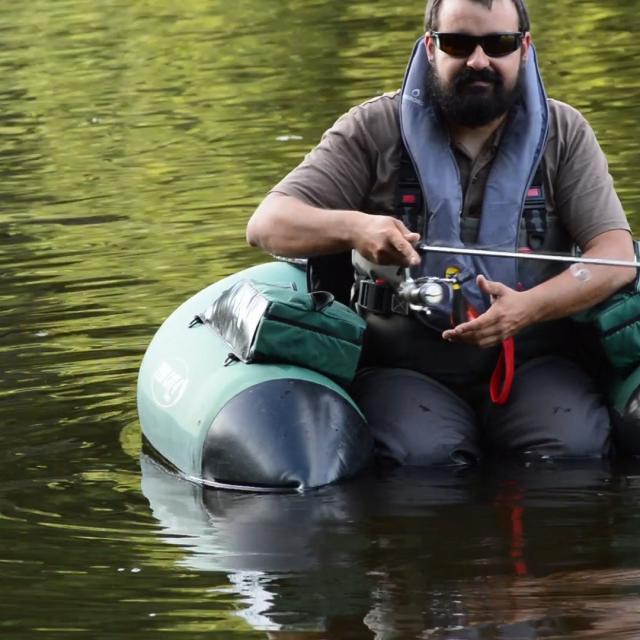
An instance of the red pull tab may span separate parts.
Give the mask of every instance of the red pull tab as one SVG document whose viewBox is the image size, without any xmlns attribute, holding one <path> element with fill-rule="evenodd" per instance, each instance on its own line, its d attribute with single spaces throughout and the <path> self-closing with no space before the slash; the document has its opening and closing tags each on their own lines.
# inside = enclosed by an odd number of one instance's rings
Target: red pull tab
<svg viewBox="0 0 640 640">
<path fill-rule="evenodd" d="M 513 383 L 515 370 L 515 346 L 513 337 L 509 337 L 502 342 L 502 349 L 497 363 L 492 375 L 490 382 L 490 396 L 493 403 L 497 405 L 504 405 L 508 401 Z M 467 309 L 467 317 L 468 321 L 473 320 L 479 316 L 478 312 L 471 305 Z"/>
<path fill-rule="evenodd" d="M 504 405 L 508 401 L 510 394 L 513 382 L 515 370 L 515 350 L 513 337 L 509 337 L 502 342 L 502 349 L 495 369 L 492 375 L 490 383 L 490 396 L 493 403 L 497 405 Z"/>
</svg>

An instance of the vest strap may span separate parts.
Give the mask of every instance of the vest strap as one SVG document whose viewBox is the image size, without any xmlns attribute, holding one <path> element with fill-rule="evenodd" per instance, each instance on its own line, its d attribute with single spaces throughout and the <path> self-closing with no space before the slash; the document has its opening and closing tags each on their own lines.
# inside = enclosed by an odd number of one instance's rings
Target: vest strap
<svg viewBox="0 0 640 640">
<path fill-rule="evenodd" d="M 406 316 L 409 315 L 409 310 L 408 303 L 395 293 L 393 288 L 383 281 L 377 281 L 364 279 L 359 281 L 356 304 L 356 311 L 365 311 L 379 315 L 385 315 L 398 314 Z"/>
<path fill-rule="evenodd" d="M 537 169 L 531 185 L 528 189 L 523 210 L 523 215 L 527 236 L 527 242 L 529 249 L 534 251 L 539 250 L 543 247 L 547 230 L 547 220 L 545 190 L 541 162 Z"/>
<path fill-rule="evenodd" d="M 394 213 L 395 217 L 402 221 L 409 230 L 418 233 L 422 236 L 424 232 L 425 203 L 420 184 L 413 163 L 403 142 L 401 142 L 401 156 L 396 187 Z"/>
</svg>

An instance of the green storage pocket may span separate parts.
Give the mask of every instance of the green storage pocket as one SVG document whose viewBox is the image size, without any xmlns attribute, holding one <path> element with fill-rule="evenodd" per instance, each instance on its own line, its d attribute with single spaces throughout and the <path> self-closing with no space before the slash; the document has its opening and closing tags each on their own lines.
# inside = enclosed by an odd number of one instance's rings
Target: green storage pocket
<svg viewBox="0 0 640 640">
<path fill-rule="evenodd" d="M 336 301 L 329 292 L 298 292 L 292 284 L 271 284 L 242 279 L 223 293 L 204 313 L 197 316 L 193 324 L 202 323 L 211 325 L 227 343 L 234 357 L 246 363 L 274 362 L 294 364 L 315 370 L 343 384 L 348 384 L 354 377 L 360 357 L 366 323 L 356 312 Z"/>
<path fill-rule="evenodd" d="M 603 308 L 594 319 L 594 323 L 606 354 L 614 368 L 621 370 L 629 370 L 640 364 L 640 293 L 636 292 L 632 294 L 619 294 L 610 300 L 610 304 Z"/>
<path fill-rule="evenodd" d="M 573 316 L 574 321 L 589 325 L 593 330 L 610 364 L 617 373 L 625 374 L 636 368 L 640 363 L 640 276 L 637 276 L 633 285 L 606 300 L 592 308 Z M 640 246 L 638 241 L 634 241 L 634 245 L 636 256 L 640 255 Z"/>
<path fill-rule="evenodd" d="M 640 292 L 624 293 L 616 294 L 606 301 L 589 310 L 573 316 L 575 321 L 588 324 L 593 330 L 609 363 L 616 371 L 624 373 L 631 370 L 640 363 Z"/>
<path fill-rule="evenodd" d="M 349 383 L 355 375 L 361 351 L 361 342 L 350 341 L 332 334 L 319 332 L 316 327 L 306 327 L 290 324 L 277 319 L 264 317 L 256 337 L 254 351 L 254 360 L 258 362 L 273 362 L 277 361 L 297 364 L 323 373 L 343 383 Z"/>
</svg>

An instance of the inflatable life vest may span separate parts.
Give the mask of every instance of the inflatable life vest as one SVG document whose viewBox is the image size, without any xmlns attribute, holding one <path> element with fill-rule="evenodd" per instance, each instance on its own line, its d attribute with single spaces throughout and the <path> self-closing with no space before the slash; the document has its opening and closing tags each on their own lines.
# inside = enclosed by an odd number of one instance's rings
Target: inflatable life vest
<svg viewBox="0 0 640 640">
<path fill-rule="evenodd" d="M 406 73 L 401 96 L 400 116 L 401 132 L 406 151 L 412 161 L 425 202 L 423 228 L 418 229 L 427 245 L 459 247 L 470 245 L 513 252 L 521 249 L 521 230 L 527 197 L 540 195 L 534 181 L 543 155 L 547 137 L 549 116 L 546 95 L 541 80 L 533 46 L 525 65 L 522 86 L 522 100 L 510 114 L 486 184 L 481 215 L 478 221 L 462 219 L 463 195 L 458 166 L 451 148 L 447 128 L 443 124 L 435 106 L 430 103 L 424 89 L 430 65 L 424 42 L 421 38 L 416 44 Z M 478 273 L 515 289 L 528 289 L 550 276 L 537 268 L 531 270 L 530 263 L 513 259 L 426 253 L 420 265 L 413 270 L 413 276 L 443 276 L 453 271 L 461 281 L 464 298 L 480 314 L 491 304 L 476 286 L 475 277 Z M 451 301 L 446 300 L 432 310 L 428 321 L 436 330 L 443 330 L 450 326 L 452 314 Z M 469 225 L 472 221 L 476 226 L 474 233 L 469 235 Z M 476 236 L 470 243 L 470 235 Z"/>
<path fill-rule="evenodd" d="M 394 213 L 409 228 L 419 232 L 428 243 L 452 246 L 475 245 L 511 251 L 527 248 L 536 251 L 564 252 L 570 250 L 571 242 L 558 218 L 549 208 L 550 203 L 546 202 L 542 168 L 542 161 L 548 126 L 548 109 L 533 47 L 526 69 L 524 98 L 526 109 L 520 108 L 512 119 L 501 142 L 500 152 L 494 161 L 487 187 L 482 216 L 478 218 L 460 218 L 463 197 L 455 159 L 449 146 L 447 134 L 432 106 L 425 103 L 423 93 L 428 63 L 423 40 L 419 39 L 415 46 L 405 75 L 400 110 L 403 143 L 399 166 Z M 442 272 L 442 265 L 462 267 L 461 280 L 468 273 L 481 273 L 515 287 L 530 288 L 556 274 L 559 269 L 552 263 L 513 260 L 461 258 L 457 256 L 432 254 L 414 271 L 413 276 L 426 275 L 429 271 Z M 308 276 L 309 290 L 330 290 L 343 304 L 352 301 L 353 272 L 350 252 L 309 258 Z M 472 279 L 464 286 L 464 293 L 482 311 L 489 302 L 483 299 Z M 516 158 L 516 167 L 508 166 Z M 441 213 L 436 221 L 435 212 Z"/>
<path fill-rule="evenodd" d="M 421 38 L 415 45 L 403 83 L 400 108 L 401 134 L 409 163 L 416 177 L 415 191 L 407 193 L 409 201 L 418 202 L 415 225 L 408 225 L 419 232 L 428 245 L 479 247 L 513 252 L 528 249 L 563 252 L 570 249 L 571 243 L 555 215 L 547 213 L 540 167 L 547 139 L 549 111 L 533 48 L 525 65 L 521 100 L 510 113 L 487 181 L 480 219 L 463 217 L 463 194 L 458 167 L 450 145 L 447 129 L 424 92 L 429 65 L 424 44 Z M 452 318 L 459 316 L 453 295 L 432 307 L 429 316 L 419 315 L 422 322 L 366 307 L 360 286 L 357 301 L 367 317 L 369 328 L 365 360 L 366 364 L 414 369 L 447 383 L 462 384 L 487 378 L 495 368 L 498 355 L 495 349 L 481 350 L 470 345 L 446 343 L 441 339 L 441 331 L 451 326 Z M 491 303 L 478 289 L 475 276 L 481 273 L 514 289 L 528 289 L 554 276 L 560 269 L 556 264 L 512 259 L 427 253 L 412 273 L 413 278 L 428 276 L 445 277 L 451 268 L 461 282 L 464 300 L 480 314 Z M 519 362 L 548 353 L 562 353 L 571 343 L 567 320 L 529 327 L 519 334 L 516 342 L 515 357 Z M 404 218 L 406 203 L 401 202 L 397 207 Z M 325 264 L 337 263 L 338 257 L 330 257 Z M 434 331 L 425 330 L 424 323 Z M 385 299 L 375 294 L 373 299 Z M 400 184 L 403 172 L 401 163 Z"/>
</svg>

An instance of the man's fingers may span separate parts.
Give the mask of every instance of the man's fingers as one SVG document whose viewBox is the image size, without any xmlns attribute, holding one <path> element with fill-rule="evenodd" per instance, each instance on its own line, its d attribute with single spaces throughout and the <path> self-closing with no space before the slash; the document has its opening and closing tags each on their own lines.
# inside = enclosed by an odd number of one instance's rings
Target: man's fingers
<svg viewBox="0 0 640 640">
<path fill-rule="evenodd" d="M 477 328 L 468 327 L 462 332 L 458 331 L 459 326 L 454 329 L 445 331 L 442 335 L 443 339 L 452 342 L 457 342 L 476 345 L 481 348 L 487 348 L 499 345 L 503 338 L 500 333 L 493 327 L 485 327 Z"/>
<path fill-rule="evenodd" d="M 504 294 L 506 287 L 502 283 L 491 281 L 482 275 L 478 275 L 476 281 L 479 288 L 482 292 L 492 297 L 498 297 Z"/>
<path fill-rule="evenodd" d="M 420 263 L 420 257 L 414 247 L 420 239 L 420 235 L 418 233 L 410 231 L 402 221 L 394 218 L 395 225 L 400 232 L 404 241 L 400 244 L 396 244 L 396 249 L 405 256 L 409 264 L 413 266 Z"/>
<path fill-rule="evenodd" d="M 402 221 L 396 218 L 393 218 L 394 222 L 396 226 L 404 236 L 410 235 L 414 235 L 414 233 L 409 229 L 406 226 Z"/>
<path fill-rule="evenodd" d="M 408 241 L 405 237 L 401 237 L 393 243 L 395 249 L 404 256 L 408 264 L 412 266 L 416 265 L 420 263 L 420 257 L 414 248 L 414 242 Z"/>
<path fill-rule="evenodd" d="M 370 216 L 369 224 L 362 238 L 362 246 L 355 247 L 368 259 L 377 264 L 386 265 L 398 265 L 409 266 L 418 265 L 421 259 L 414 247 L 420 239 L 420 235 L 409 230 L 400 220 L 387 216 Z"/>
<path fill-rule="evenodd" d="M 476 319 L 466 322 L 457 325 L 451 329 L 445 331 L 443 334 L 443 339 L 459 338 L 467 334 L 476 333 L 482 330 L 483 325 L 482 316 L 481 316 Z"/>
</svg>

